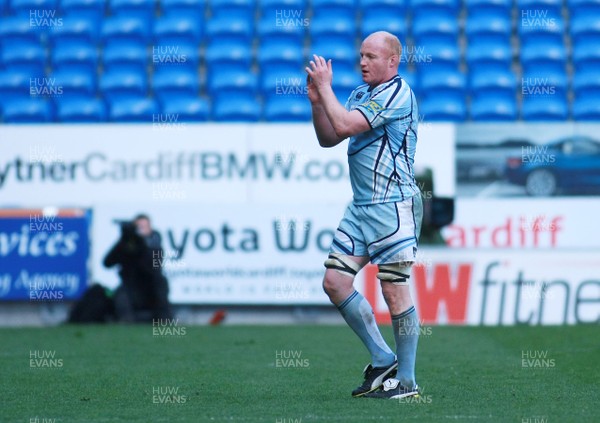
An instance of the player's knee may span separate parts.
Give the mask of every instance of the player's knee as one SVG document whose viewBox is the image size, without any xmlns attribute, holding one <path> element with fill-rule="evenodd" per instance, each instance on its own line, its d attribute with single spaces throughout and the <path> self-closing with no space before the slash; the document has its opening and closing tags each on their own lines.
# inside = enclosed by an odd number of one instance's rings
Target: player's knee
<svg viewBox="0 0 600 423">
<path fill-rule="evenodd" d="M 352 260 L 347 256 L 335 253 L 331 253 L 325 262 L 325 267 L 327 268 L 323 282 L 323 290 L 329 295 L 335 294 L 336 292 L 347 288 L 348 285 L 352 285 L 355 276 L 360 269 L 360 265 Z"/>
<path fill-rule="evenodd" d="M 412 262 L 398 262 L 400 263 L 382 264 L 378 266 L 379 270 L 377 276 L 382 282 L 390 283 L 394 285 L 401 286 L 409 284 L 410 274 Z"/>
</svg>

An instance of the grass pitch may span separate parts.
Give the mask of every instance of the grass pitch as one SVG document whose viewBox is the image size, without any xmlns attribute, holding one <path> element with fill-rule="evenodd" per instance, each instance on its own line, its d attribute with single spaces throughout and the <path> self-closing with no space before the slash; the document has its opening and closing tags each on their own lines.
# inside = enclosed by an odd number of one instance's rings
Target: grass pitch
<svg viewBox="0 0 600 423">
<path fill-rule="evenodd" d="M 419 398 L 401 401 L 351 398 L 350 391 L 360 382 L 362 369 L 369 360 L 368 355 L 350 329 L 344 326 L 260 326 L 180 327 L 177 334 L 157 336 L 151 326 L 65 326 L 51 328 L 1 329 L 0 422 L 255 422 L 286 423 L 333 422 L 390 422 L 409 421 L 430 422 L 463 421 L 470 422 L 493 421 L 527 423 L 552 422 L 599 422 L 600 340 L 598 326 L 552 327 L 425 327 L 419 344 L 417 379 L 424 392 Z M 382 330 L 391 345 L 393 337 L 389 326 Z"/>
</svg>

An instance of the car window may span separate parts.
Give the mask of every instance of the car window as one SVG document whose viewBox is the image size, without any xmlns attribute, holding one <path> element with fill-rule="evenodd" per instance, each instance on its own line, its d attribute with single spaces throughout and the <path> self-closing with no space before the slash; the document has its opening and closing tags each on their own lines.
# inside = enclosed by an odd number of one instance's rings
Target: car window
<svg viewBox="0 0 600 423">
<path fill-rule="evenodd" d="M 568 143 L 570 144 L 569 153 L 572 154 L 583 154 L 587 155 L 596 154 L 600 154 L 600 145 L 590 140 L 581 139 Z"/>
</svg>

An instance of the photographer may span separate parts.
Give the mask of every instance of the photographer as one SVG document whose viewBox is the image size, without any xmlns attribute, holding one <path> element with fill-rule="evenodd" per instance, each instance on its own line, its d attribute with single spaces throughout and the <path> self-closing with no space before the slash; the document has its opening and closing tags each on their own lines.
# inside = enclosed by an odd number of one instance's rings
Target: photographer
<svg viewBox="0 0 600 423">
<path fill-rule="evenodd" d="M 108 253 L 103 262 L 105 267 L 120 266 L 119 274 L 121 279 L 121 284 L 115 292 L 115 307 L 119 320 L 130 322 L 149 322 L 155 319 L 167 319 L 172 317 L 168 297 L 168 282 L 160 266 L 154 266 L 157 258 L 162 259 L 163 253 L 160 234 L 152 229 L 148 215 L 140 214 L 131 222 L 118 222 L 121 226 L 121 237 Z"/>
</svg>

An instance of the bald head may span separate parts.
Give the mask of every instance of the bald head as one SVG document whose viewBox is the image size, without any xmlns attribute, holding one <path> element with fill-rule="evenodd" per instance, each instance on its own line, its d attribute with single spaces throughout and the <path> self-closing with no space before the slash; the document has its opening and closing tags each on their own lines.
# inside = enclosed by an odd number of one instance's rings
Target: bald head
<svg viewBox="0 0 600 423">
<path fill-rule="evenodd" d="M 375 86 L 391 79 L 397 75 L 402 49 L 401 43 L 395 35 L 385 31 L 379 31 L 373 33 L 366 37 L 361 46 L 360 54 L 361 58 L 360 64 L 363 78 L 363 80 L 371 86 Z"/>
<path fill-rule="evenodd" d="M 378 31 L 371 34 L 365 38 L 364 42 L 369 41 L 382 46 L 388 50 L 390 55 L 395 55 L 400 56 L 402 52 L 402 46 L 398 38 L 394 35 L 386 31 Z"/>
</svg>

